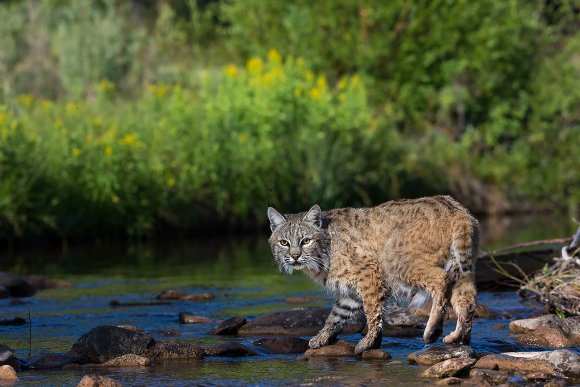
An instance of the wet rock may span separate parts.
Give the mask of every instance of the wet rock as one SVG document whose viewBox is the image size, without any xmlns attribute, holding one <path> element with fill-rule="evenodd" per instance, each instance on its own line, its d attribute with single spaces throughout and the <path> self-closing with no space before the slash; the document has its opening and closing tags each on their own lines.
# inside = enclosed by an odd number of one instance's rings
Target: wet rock
<svg viewBox="0 0 580 387">
<path fill-rule="evenodd" d="M 241 327 L 247 325 L 247 321 L 244 317 L 236 316 L 223 321 L 209 331 L 208 334 L 219 335 L 234 335 L 238 334 Z"/>
<path fill-rule="evenodd" d="M 19 369 L 19 365 L 18 360 L 14 355 L 14 353 L 12 349 L 6 345 L 0 344 L 0 366 L 5 365 L 9 365 L 17 369 Z"/>
<path fill-rule="evenodd" d="M 387 365 L 394 366 L 402 366 L 406 364 L 403 361 L 399 360 L 393 360 L 395 361 L 388 362 Z"/>
<path fill-rule="evenodd" d="M 214 321 L 206 317 L 197 315 L 190 313 L 182 312 L 180 313 L 179 314 L 179 322 L 183 324 L 200 324 L 209 323 Z"/>
<path fill-rule="evenodd" d="M 510 333 L 518 334 L 523 333 L 527 333 L 533 331 L 541 326 L 553 326 L 558 325 L 561 319 L 556 316 L 552 314 L 549 314 L 538 317 L 525 319 L 516 320 L 512 321 L 509 325 Z"/>
<path fill-rule="evenodd" d="M 544 387 L 565 387 L 569 385 L 565 380 L 560 379 L 556 378 L 556 379 L 551 380 L 544 384 Z"/>
<path fill-rule="evenodd" d="M 42 275 L 36 275 L 32 275 L 24 276 L 23 279 L 33 287 L 37 290 L 42 290 L 58 288 L 67 288 L 72 286 L 72 283 L 68 281 L 52 279 Z"/>
<path fill-rule="evenodd" d="M 318 302 L 322 301 L 324 299 L 321 297 L 289 297 L 287 298 L 286 298 L 285 302 L 291 304 L 304 304 Z"/>
<path fill-rule="evenodd" d="M 438 345 L 436 346 L 432 346 L 412 353 L 408 355 L 409 364 L 432 365 L 453 358 L 476 358 L 477 354 L 473 349 L 468 346 Z"/>
<path fill-rule="evenodd" d="M 309 349 L 308 340 L 299 337 L 291 336 L 285 336 L 281 337 L 261 339 L 254 342 L 252 344 L 266 349 L 274 354 L 286 354 L 303 353 Z"/>
<path fill-rule="evenodd" d="M 127 354 L 133 354 L 142 355 L 155 344 L 155 340 L 151 337 L 142 333 L 114 326 L 98 326 L 82 336 L 75 342 L 67 355 L 81 358 L 83 362 L 96 363 L 102 363 L 114 358 Z"/>
<path fill-rule="evenodd" d="M 504 353 L 504 355 L 525 359 L 546 361 L 553 365 L 559 372 L 567 376 L 578 378 L 580 377 L 580 355 L 576 352 L 571 350 L 559 349 L 561 350 L 533 352 L 512 352 Z"/>
<path fill-rule="evenodd" d="M 34 288 L 27 282 L 22 278 L 17 276 L 11 275 L 7 273 L 0 272 L 0 286 L 1 286 L 8 290 L 11 297 L 30 297 L 36 293 L 36 289 Z"/>
<path fill-rule="evenodd" d="M 476 359 L 464 357 L 462 358 L 453 358 L 437 363 L 426 370 L 420 376 L 427 377 L 445 378 L 448 377 L 457 376 L 463 374 L 472 367 L 476 363 Z"/>
<path fill-rule="evenodd" d="M 182 333 L 174 329 L 166 329 L 168 330 L 161 329 L 157 329 L 153 331 L 153 332 L 159 335 L 170 336 L 174 336 L 174 337 L 183 335 L 182 334 Z"/>
<path fill-rule="evenodd" d="M 209 292 L 201 293 L 191 293 L 189 294 L 184 292 L 173 290 L 165 290 L 157 296 L 157 299 L 164 300 L 170 300 L 193 301 L 210 301 L 214 299 L 215 295 Z"/>
<path fill-rule="evenodd" d="M 495 370 L 508 370 L 518 372 L 543 372 L 551 374 L 557 373 L 557 370 L 555 366 L 546 360 L 532 359 L 512 356 L 501 354 L 492 354 L 481 357 L 476 363 L 474 367 L 479 368 Z"/>
<path fill-rule="evenodd" d="M 380 349 L 369 349 L 371 350 L 364 351 L 362 354 L 362 359 L 365 360 L 389 360 L 392 356 L 388 353 Z"/>
<path fill-rule="evenodd" d="M 135 367 L 146 367 L 150 365 L 150 360 L 146 357 L 134 354 L 126 354 L 121 356 L 120 356 L 98 365 L 100 367 L 122 368 Z"/>
<path fill-rule="evenodd" d="M 493 385 L 505 383 L 512 374 L 510 371 L 502 370 L 492 370 L 488 369 L 472 368 L 469 373 L 469 377 L 475 380 L 484 380 Z"/>
<path fill-rule="evenodd" d="M 63 368 L 64 366 L 73 362 L 78 359 L 69 356 L 55 353 L 43 353 L 34 357 L 28 362 L 27 366 L 32 369 L 56 369 Z"/>
<path fill-rule="evenodd" d="M 564 327 L 560 326 L 542 326 L 531 332 L 523 334 L 515 338 L 515 340 L 523 344 L 534 346 L 539 346 L 555 348 L 563 348 L 576 346 L 580 346 L 580 335 L 574 335 Z"/>
<path fill-rule="evenodd" d="M 250 321 L 239 330 L 238 334 L 247 336 L 266 335 L 291 335 L 295 336 L 312 335 L 316 334 L 323 326 L 327 317 L 330 312 L 330 308 L 301 308 L 288 311 L 277 312 L 265 314 Z M 346 325 L 343 330 L 343 333 L 347 334 L 361 331 L 365 327 L 361 324 Z"/>
<path fill-rule="evenodd" d="M 500 330 L 504 330 L 506 328 L 506 324 L 498 324 L 493 326 L 490 328 L 493 330 L 499 331 Z"/>
<path fill-rule="evenodd" d="M 10 319 L 6 319 L 0 320 L 0 326 L 15 326 L 24 325 L 26 324 L 26 320 L 24 318 L 18 317 L 17 317 Z"/>
<path fill-rule="evenodd" d="M 77 387 L 122 387 L 122 384 L 109 377 L 96 375 L 85 375 L 78 384 Z"/>
<path fill-rule="evenodd" d="M 524 379 L 528 381 L 534 382 L 545 381 L 549 380 L 553 378 L 553 376 L 547 373 L 539 372 L 532 372 L 534 373 L 530 373 L 523 375 Z"/>
<path fill-rule="evenodd" d="M 205 348 L 205 353 L 210 356 L 219 356 L 236 357 L 253 356 L 258 355 L 258 352 L 242 344 L 236 343 L 227 343 L 219 345 Z"/>
<path fill-rule="evenodd" d="M 316 349 L 309 348 L 304 354 L 303 358 L 318 357 L 354 357 L 355 344 L 339 340 L 336 344 L 324 346 Z"/>
<path fill-rule="evenodd" d="M 3 365 L 1 366 L 0 367 L 0 380 L 5 381 L 16 381 L 19 379 L 15 370 L 12 366 L 8 365 Z"/>
<path fill-rule="evenodd" d="M 452 385 L 459 384 L 461 383 L 461 379 L 456 377 L 448 377 L 436 382 L 435 384 L 438 385 Z"/>
<path fill-rule="evenodd" d="M 204 349 L 197 345 L 189 343 L 181 343 L 174 341 L 158 341 L 145 354 L 146 357 L 157 360 L 172 359 L 202 359 L 205 353 Z"/>
<path fill-rule="evenodd" d="M 136 327 L 138 326 L 128 325 L 117 325 L 117 327 L 127 329 L 129 330 L 143 333 L 144 331 L 143 329 Z"/>
</svg>

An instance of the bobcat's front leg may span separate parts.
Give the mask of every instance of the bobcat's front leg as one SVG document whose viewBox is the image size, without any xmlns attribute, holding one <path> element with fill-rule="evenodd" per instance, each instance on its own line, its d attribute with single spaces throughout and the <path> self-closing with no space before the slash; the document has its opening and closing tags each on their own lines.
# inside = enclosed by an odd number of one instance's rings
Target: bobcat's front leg
<svg viewBox="0 0 580 387">
<path fill-rule="evenodd" d="M 318 348 L 333 343 L 347 321 L 358 311 L 362 308 L 362 303 L 352 298 L 340 298 L 333 307 L 326 321 L 325 325 L 321 331 L 309 341 L 310 348 Z"/>
<path fill-rule="evenodd" d="M 383 305 L 385 301 L 386 293 L 379 280 L 375 281 L 371 279 L 361 290 L 364 305 L 364 309 L 367 321 L 367 333 L 365 337 L 359 341 L 355 348 L 355 355 L 358 355 L 367 350 L 380 347 L 382 340 L 382 317 Z"/>
</svg>

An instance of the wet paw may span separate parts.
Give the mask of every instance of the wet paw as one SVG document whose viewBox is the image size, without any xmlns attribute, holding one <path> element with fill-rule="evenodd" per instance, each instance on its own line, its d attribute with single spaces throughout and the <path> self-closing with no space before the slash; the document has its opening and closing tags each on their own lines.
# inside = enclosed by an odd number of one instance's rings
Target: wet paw
<svg viewBox="0 0 580 387">
<path fill-rule="evenodd" d="M 372 335 L 369 332 L 363 339 L 359 341 L 355 348 L 355 355 L 359 355 L 366 350 L 380 348 L 382 340 L 382 333 Z"/>
<path fill-rule="evenodd" d="M 432 343 L 438 340 L 438 339 L 441 335 L 443 332 L 443 328 L 441 327 L 437 327 L 430 330 L 431 329 L 426 329 L 423 336 L 424 341 L 428 344 Z"/>
<path fill-rule="evenodd" d="M 462 336 L 460 332 L 456 331 L 455 331 L 444 337 L 443 342 L 446 344 L 463 344 Z"/>
<path fill-rule="evenodd" d="M 332 338 L 325 334 L 319 333 L 319 334 L 312 338 L 309 342 L 309 347 L 315 349 L 329 344 L 332 340 Z"/>
</svg>

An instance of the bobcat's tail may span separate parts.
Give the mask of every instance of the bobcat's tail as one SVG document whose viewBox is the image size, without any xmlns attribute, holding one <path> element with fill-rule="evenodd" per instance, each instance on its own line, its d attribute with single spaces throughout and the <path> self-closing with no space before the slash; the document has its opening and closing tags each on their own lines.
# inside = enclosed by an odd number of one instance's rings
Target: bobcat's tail
<svg viewBox="0 0 580 387">
<path fill-rule="evenodd" d="M 479 224 L 475 218 L 469 216 L 463 221 L 455 225 L 452 232 L 451 255 L 452 259 L 448 261 L 445 270 L 458 276 L 461 273 L 474 273 L 479 244 Z"/>
</svg>

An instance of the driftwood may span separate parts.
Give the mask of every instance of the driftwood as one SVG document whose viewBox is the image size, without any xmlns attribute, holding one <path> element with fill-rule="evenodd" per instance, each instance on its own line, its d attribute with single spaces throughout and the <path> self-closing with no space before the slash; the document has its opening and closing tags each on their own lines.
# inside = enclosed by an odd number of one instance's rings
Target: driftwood
<svg viewBox="0 0 580 387">
<path fill-rule="evenodd" d="M 534 293 L 538 300 L 546 305 L 547 310 L 568 315 L 580 315 L 580 227 L 579 227 L 573 238 L 531 242 L 519 244 L 495 251 L 497 255 L 492 252 L 482 256 L 483 260 L 490 259 L 494 266 L 493 270 L 520 288 L 520 294 Z M 499 260 L 509 254 L 513 259 L 514 253 L 508 252 L 526 248 L 547 245 L 553 245 L 564 240 L 564 246 L 541 251 L 540 255 L 550 253 L 551 260 L 535 271 L 526 270 L 517 263 L 505 259 Z M 539 255 L 537 251 L 521 251 L 515 254 L 524 254 L 528 259 L 535 254 Z M 502 251 L 508 253 L 501 256 Z"/>
</svg>

